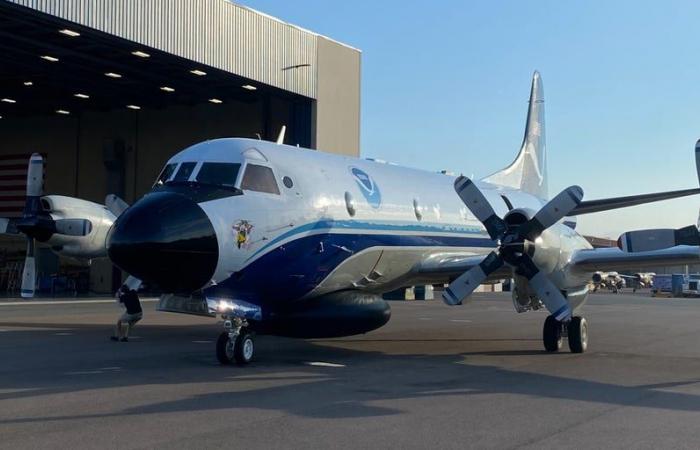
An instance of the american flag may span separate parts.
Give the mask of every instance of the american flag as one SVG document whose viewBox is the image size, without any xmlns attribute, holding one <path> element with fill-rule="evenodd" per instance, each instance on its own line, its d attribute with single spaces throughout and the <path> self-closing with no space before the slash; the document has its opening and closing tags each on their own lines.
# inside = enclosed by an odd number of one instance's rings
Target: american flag
<svg viewBox="0 0 700 450">
<path fill-rule="evenodd" d="M 18 154 L 0 155 L 0 217 L 12 218 L 21 217 L 24 208 L 26 192 L 26 188 L 27 168 L 31 153 L 25 153 L 23 154 Z M 42 154 L 44 158 L 44 176 L 45 178 L 46 155 Z"/>
</svg>

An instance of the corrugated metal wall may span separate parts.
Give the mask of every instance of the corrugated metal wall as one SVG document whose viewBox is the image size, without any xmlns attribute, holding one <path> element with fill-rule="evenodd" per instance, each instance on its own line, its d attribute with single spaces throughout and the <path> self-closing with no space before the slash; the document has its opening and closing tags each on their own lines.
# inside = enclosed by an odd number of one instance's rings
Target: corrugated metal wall
<svg viewBox="0 0 700 450">
<path fill-rule="evenodd" d="M 227 0 L 7 0 L 13 3 L 24 6 L 182 57 L 243 76 L 276 87 L 312 98 L 317 96 L 316 70 L 317 46 L 317 35 L 232 3 Z M 309 64 L 312 66 L 283 71 L 282 68 L 299 64 Z"/>
</svg>

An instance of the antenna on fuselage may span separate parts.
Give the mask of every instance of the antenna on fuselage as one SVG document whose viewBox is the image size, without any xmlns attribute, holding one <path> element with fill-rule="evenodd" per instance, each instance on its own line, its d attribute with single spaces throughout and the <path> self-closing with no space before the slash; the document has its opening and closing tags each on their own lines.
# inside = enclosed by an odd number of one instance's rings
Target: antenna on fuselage
<svg viewBox="0 0 700 450">
<path fill-rule="evenodd" d="M 282 125 L 280 132 L 276 141 L 276 143 L 280 145 L 284 143 L 284 141 L 286 130 L 286 125 Z"/>
</svg>

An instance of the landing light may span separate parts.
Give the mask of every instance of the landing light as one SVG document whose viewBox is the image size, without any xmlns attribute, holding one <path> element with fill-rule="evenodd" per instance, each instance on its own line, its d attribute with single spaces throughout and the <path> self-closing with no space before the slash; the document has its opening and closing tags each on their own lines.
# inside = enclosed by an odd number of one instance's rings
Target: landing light
<svg viewBox="0 0 700 450">
<path fill-rule="evenodd" d="M 59 109 L 55 111 L 57 112 L 55 113 L 63 115 L 69 115 L 70 113 L 69 111 L 61 109 Z"/>
<path fill-rule="evenodd" d="M 133 110 L 140 110 L 141 108 L 140 106 L 136 105 L 127 105 L 126 107 Z"/>
<path fill-rule="evenodd" d="M 112 72 L 109 72 L 105 73 L 105 76 L 112 78 L 118 79 L 123 77 L 121 76 L 123 75 L 116 73 Z"/>
<path fill-rule="evenodd" d="M 160 90 L 170 93 L 175 91 L 175 89 L 171 87 L 167 86 L 164 86 L 160 87 Z"/>
<path fill-rule="evenodd" d="M 247 84 L 245 85 L 243 85 L 242 88 L 248 90 L 252 91 L 257 90 L 257 87 Z"/>
<path fill-rule="evenodd" d="M 24 84 L 22 85 L 27 86 L 33 86 L 33 82 L 31 81 L 26 81 L 22 83 Z"/>
<path fill-rule="evenodd" d="M 192 69 L 194 70 L 190 70 L 190 74 L 191 73 L 198 76 L 203 76 L 207 75 L 207 73 L 198 69 Z"/>
<path fill-rule="evenodd" d="M 217 98 L 212 98 L 208 101 L 214 104 L 219 104 L 223 103 L 223 101 Z"/>
<path fill-rule="evenodd" d="M 142 51 L 136 50 L 138 51 L 135 51 L 131 52 L 132 55 L 143 58 L 149 58 L 150 56 L 151 55 L 147 53 Z"/>
<path fill-rule="evenodd" d="M 59 33 L 66 35 L 70 37 L 76 37 L 80 36 L 80 33 L 69 29 L 61 29 L 63 30 L 59 30 Z"/>
<path fill-rule="evenodd" d="M 41 55 L 40 58 L 50 62 L 58 62 L 59 60 L 59 58 L 47 55 Z"/>
<path fill-rule="evenodd" d="M 81 93 L 75 93 L 74 96 L 81 99 L 89 99 L 89 95 L 88 95 Z"/>
<path fill-rule="evenodd" d="M 0 101 L 5 102 L 3 103 L 8 103 L 12 104 L 16 103 L 16 100 L 8 98 L 2 98 Z"/>
</svg>

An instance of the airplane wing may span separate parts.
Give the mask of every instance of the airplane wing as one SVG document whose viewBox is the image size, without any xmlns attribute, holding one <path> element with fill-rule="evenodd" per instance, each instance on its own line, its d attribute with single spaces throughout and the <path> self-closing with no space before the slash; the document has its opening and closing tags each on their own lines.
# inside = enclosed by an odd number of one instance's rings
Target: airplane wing
<svg viewBox="0 0 700 450">
<path fill-rule="evenodd" d="M 586 272 L 622 270 L 634 268 L 668 266 L 674 266 L 700 263 L 700 246 L 678 246 L 666 249 L 646 252 L 627 253 L 617 248 L 591 249 L 580 250 L 575 252 L 570 263 L 572 269 Z"/>
<path fill-rule="evenodd" d="M 466 253 L 452 252 L 443 253 L 432 255 L 421 262 L 414 270 L 413 275 L 421 279 L 433 279 L 445 282 L 453 279 L 472 268 L 479 265 L 488 255 L 477 255 Z M 512 276 L 512 270 L 509 266 L 504 266 L 489 275 L 487 281 L 501 280 Z"/>
</svg>

